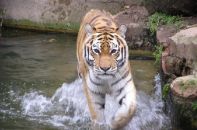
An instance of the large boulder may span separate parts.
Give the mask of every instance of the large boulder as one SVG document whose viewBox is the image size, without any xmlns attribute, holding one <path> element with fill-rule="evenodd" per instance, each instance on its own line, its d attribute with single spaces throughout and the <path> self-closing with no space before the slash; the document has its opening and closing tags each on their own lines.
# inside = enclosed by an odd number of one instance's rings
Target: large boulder
<svg viewBox="0 0 197 130">
<path fill-rule="evenodd" d="M 151 37 L 149 33 L 150 33 L 146 23 L 148 18 L 149 14 L 145 7 L 143 6 L 128 6 L 125 10 L 120 12 L 114 16 L 114 17 L 118 24 L 123 24 L 127 26 L 126 39 L 129 46 L 129 48 L 134 49 L 145 49 L 149 50 L 153 48 L 152 40 L 153 42 L 153 37 Z"/>
<path fill-rule="evenodd" d="M 181 76 L 190 74 L 194 73 L 197 69 L 197 27 L 193 27 L 181 30 L 180 31 L 176 33 L 176 28 L 171 27 L 167 26 L 169 27 L 161 27 L 157 32 L 157 41 L 164 47 L 164 51 L 162 53 L 162 69 L 164 73 L 164 74 L 168 75 Z"/>
<path fill-rule="evenodd" d="M 176 78 L 172 83 L 171 86 L 171 90 L 173 94 L 177 97 L 181 99 L 187 99 L 191 101 L 197 100 L 197 76 L 195 75 L 187 75 L 189 76 L 184 76 Z"/>
</svg>

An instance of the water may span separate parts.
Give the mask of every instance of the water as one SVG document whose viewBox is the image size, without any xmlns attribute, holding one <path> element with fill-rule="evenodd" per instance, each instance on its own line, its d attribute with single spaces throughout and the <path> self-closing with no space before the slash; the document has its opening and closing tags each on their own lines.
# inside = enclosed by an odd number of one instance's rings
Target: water
<svg viewBox="0 0 197 130">
<path fill-rule="evenodd" d="M 63 130 L 69 130 L 104 129 L 110 129 L 106 123 L 100 124 L 91 123 L 86 101 L 82 89 L 81 80 L 77 78 L 75 51 L 75 44 L 76 36 L 65 34 L 41 34 L 32 32 L 28 32 L 16 30 L 4 30 L 3 36 L 0 40 L 0 102 L 0 128 L 4 130 L 12 129 L 25 130 L 38 130 L 36 129 L 54 130 L 58 129 Z M 137 96 L 137 110 L 133 118 L 125 128 L 127 130 L 166 130 L 171 129 L 169 119 L 163 112 L 163 103 L 161 97 L 161 93 L 160 76 L 158 75 L 154 66 L 154 61 L 135 60 L 131 60 L 131 64 L 135 83 L 138 91 Z M 108 122 L 113 113 L 117 108 L 118 105 L 113 102 L 113 98 L 107 95 L 107 101 L 105 113 L 107 122 Z"/>
</svg>

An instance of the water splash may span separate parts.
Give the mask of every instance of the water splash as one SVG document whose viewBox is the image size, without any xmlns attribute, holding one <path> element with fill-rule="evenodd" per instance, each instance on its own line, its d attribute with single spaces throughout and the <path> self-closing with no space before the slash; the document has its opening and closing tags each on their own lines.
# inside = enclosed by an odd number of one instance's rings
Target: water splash
<svg viewBox="0 0 197 130">
<path fill-rule="evenodd" d="M 27 93 L 21 97 L 20 103 L 23 116 L 29 117 L 29 120 L 36 120 L 42 123 L 46 123 L 51 124 L 56 127 L 62 129 L 94 129 L 98 126 L 91 124 L 90 117 L 85 97 L 82 90 L 82 82 L 79 78 L 70 84 L 64 83 L 61 87 L 57 89 L 55 93 L 52 97 L 48 97 L 44 96 L 41 92 L 36 91 Z M 160 76 L 156 74 L 155 79 L 155 92 L 152 96 L 148 95 L 141 91 L 138 91 L 137 96 L 137 110 L 133 118 L 125 128 L 125 130 L 145 130 L 149 129 L 154 130 L 166 130 L 170 127 L 169 122 L 169 118 L 165 115 L 162 109 L 163 108 L 163 104 L 161 96 L 161 91 Z M 118 105 L 113 102 L 114 99 L 108 95 L 106 97 L 106 111 L 105 109 L 106 122 L 108 123 L 113 114 L 117 109 Z M 100 129 L 110 129 L 106 124 L 99 124 Z M 167 129 L 166 126 L 169 126 Z"/>
</svg>

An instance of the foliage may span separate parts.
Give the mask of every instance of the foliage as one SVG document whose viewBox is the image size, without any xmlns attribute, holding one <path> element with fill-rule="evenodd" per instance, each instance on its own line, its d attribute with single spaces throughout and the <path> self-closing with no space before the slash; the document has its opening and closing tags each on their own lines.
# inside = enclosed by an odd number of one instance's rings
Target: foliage
<svg viewBox="0 0 197 130">
<path fill-rule="evenodd" d="M 197 101 L 196 101 L 192 103 L 192 109 L 195 111 L 197 111 Z"/>
<path fill-rule="evenodd" d="M 170 84 L 166 83 L 168 84 L 165 84 L 162 90 L 162 98 L 165 99 L 166 99 L 170 90 Z"/>
<path fill-rule="evenodd" d="M 153 55 L 155 59 L 155 63 L 156 65 L 160 65 L 161 60 L 161 56 L 163 48 L 164 47 L 160 45 L 156 45 L 158 46 L 155 46 L 155 52 L 154 50 Z"/>
<path fill-rule="evenodd" d="M 3 18 L 5 15 L 5 11 L 6 13 L 5 9 L 1 9 L 0 7 L 0 19 L 4 19 Z"/>
<path fill-rule="evenodd" d="M 3 22 L 5 14 L 5 9 L 1 9 L 0 7 L 0 37 L 1 35 L 1 29 Z"/>
<path fill-rule="evenodd" d="M 77 33 L 79 29 L 79 26 L 81 26 L 77 23 L 49 23 L 51 22 L 45 23 L 41 23 L 35 22 L 25 19 L 20 20 L 16 20 L 6 19 L 4 23 L 7 26 L 13 27 L 17 27 L 31 29 L 36 30 L 51 31 L 68 32 L 70 32 Z"/>
<path fill-rule="evenodd" d="M 152 35 L 155 33 L 158 27 L 158 26 L 163 25 L 172 25 L 172 24 L 176 26 L 178 28 L 180 28 L 182 25 L 181 17 L 179 16 L 173 16 L 162 13 L 157 12 L 155 13 L 148 18 L 148 26 L 150 30 Z"/>
</svg>

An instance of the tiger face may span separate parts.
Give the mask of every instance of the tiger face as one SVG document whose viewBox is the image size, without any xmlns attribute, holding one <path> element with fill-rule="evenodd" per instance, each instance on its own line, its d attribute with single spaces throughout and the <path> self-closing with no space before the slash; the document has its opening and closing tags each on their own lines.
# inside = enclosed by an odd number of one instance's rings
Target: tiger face
<svg viewBox="0 0 197 130">
<path fill-rule="evenodd" d="M 99 31 L 93 28 L 89 25 L 86 25 L 85 29 L 87 34 L 86 41 L 85 39 L 86 44 L 84 44 L 84 54 L 85 60 L 88 65 L 89 69 L 91 69 L 92 70 L 94 74 L 104 77 L 109 76 L 114 76 L 124 65 L 127 61 L 128 57 L 128 48 L 126 42 L 124 38 L 125 38 L 126 27 L 124 25 L 120 26 L 120 28 L 115 31 Z"/>
</svg>

